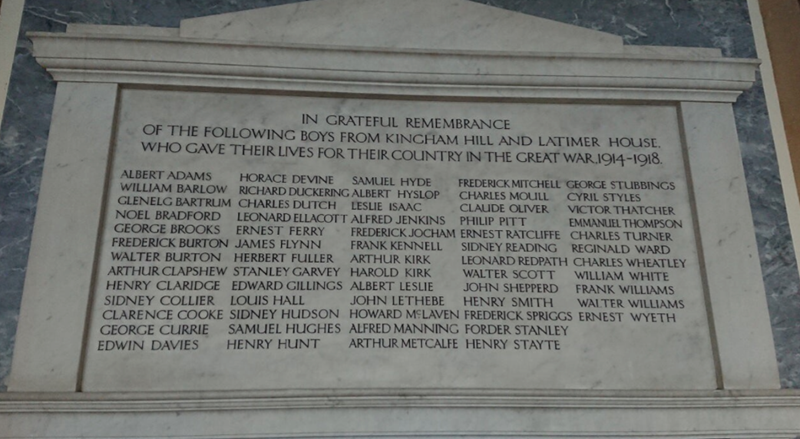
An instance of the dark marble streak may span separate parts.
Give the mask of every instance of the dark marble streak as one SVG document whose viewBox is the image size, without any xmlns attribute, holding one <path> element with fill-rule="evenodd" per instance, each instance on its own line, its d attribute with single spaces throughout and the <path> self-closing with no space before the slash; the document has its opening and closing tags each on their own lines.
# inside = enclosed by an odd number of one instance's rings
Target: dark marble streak
<svg viewBox="0 0 800 439">
<path fill-rule="evenodd" d="M 288 0 L 27 0 L 0 138 L 0 378 L 4 380 L 9 371 L 30 238 L 54 96 L 55 85 L 31 57 L 30 42 L 23 36 L 26 31 L 64 31 L 67 22 L 103 24 L 177 27 L 181 19 L 283 4 L 294 2 Z M 761 82 L 745 93 L 735 106 L 736 117 L 773 328 L 783 387 L 800 388 L 800 281 L 791 240 Z M 478 0 L 478 2 L 619 35 L 629 44 L 721 48 L 725 56 L 755 58 L 756 54 L 745 0 Z"/>
</svg>

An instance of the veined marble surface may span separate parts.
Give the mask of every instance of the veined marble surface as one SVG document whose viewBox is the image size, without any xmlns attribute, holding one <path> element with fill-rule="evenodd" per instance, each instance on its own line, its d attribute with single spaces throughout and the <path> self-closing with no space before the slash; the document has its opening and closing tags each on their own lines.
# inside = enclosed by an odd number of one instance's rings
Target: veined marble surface
<svg viewBox="0 0 800 439">
<path fill-rule="evenodd" d="M 32 58 L 30 41 L 22 36 L 19 41 L 0 140 L 0 280 L 0 366 L 0 378 L 8 376 L 28 250 L 55 89 L 55 85 Z M 478 2 L 618 35 L 631 45 L 649 45 L 721 48 L 725 57 L 755 58 L 755 49 L 745 0 L 496 0 Z M 757 85 L 743 95 L 735 107 L 738 127 L 747 178 L 783 386 L 800 388 L 800 300 L 798 275 L 785 211 L 775 155 L 761 85 Z M 222 1 L 199 0 L 187 1 L 149 0 L 101 1 L 29 0 L 26 5 L 21 31 L 63 31 L 67 23 L 82 23 L 174 27 L 183 19 L 290 3 L 285 1 L 232 0 Z"/>
</svg>

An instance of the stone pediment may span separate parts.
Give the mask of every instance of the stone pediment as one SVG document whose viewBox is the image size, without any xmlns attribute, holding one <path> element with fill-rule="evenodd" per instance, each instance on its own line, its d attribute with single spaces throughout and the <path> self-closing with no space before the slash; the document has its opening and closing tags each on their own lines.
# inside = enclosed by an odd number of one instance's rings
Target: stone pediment
<svg viewBox="0 0 800 439">
<path fill-rule="evenodd" d="M 183 20 L 180 27 L 180 36 L 186 38 L 272 43 L 304 44 L 385 48 L 439 50 L 473 50 L 506 52 L 623 53 L 623 40 L 618 36 L 501 9 L 466 0 L 316 0 L 299 3 Z"/>
<path fill-rule="evenodd" d="M 466 0 L 319 0 L 183 20 L 179 28 L 164 28 L 70 24 L 66 33 L 30 32 L 36 58 L 57 81 L 274 90 L 357 94 L 438 96 L 525 99 L 625 99 L 655 101 L 733 101 L 754 82 L 757 60 L 723 58 L 719 49 L 646 46 L 625 46 L 618 36 L 509 11 Z"/>
</svg>

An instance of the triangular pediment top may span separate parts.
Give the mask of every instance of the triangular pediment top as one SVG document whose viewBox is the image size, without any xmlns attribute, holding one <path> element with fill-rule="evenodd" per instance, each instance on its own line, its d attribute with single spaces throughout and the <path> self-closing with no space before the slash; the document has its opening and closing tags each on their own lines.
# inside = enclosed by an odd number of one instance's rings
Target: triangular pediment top
<svg viewBox="0 0 800 439">
<path fill-rule="evenodd" d="M 239 41 L 259 43 L 279 43 L 424 50 L 465 50 L 517 52 L 586 53 L 623 53 L 623 40 L 618 36 L 488 6 L 466 0 L 314 0 L 284 5 L 183 20 L 180 27 L 180 37 L 187 38 Z"/>
</svg>

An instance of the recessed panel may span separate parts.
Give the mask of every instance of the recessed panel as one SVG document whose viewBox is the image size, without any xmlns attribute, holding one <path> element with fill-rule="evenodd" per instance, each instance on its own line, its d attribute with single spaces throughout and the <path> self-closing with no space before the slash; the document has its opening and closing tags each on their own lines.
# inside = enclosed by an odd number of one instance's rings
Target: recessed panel
<svg viewBox="0 0 800 439">
<path fill-rule="evenodd" d="M 657 106 L 417 101 L 123 90 L 121 100 L 85 363 L 84 391 L 420 388 L 543 389 L 714 389 L 716 381 L 688 184 L 675 106 Z"/>
</svg>

